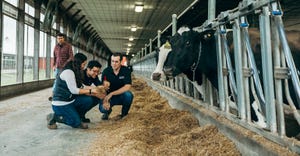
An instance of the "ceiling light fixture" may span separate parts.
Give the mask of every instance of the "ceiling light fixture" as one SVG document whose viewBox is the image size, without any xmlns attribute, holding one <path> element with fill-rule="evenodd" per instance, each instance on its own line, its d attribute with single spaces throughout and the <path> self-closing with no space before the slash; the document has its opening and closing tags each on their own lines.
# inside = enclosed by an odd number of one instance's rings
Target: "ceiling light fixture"
<svg viewBox="0 0 300 156">
<path fill-rule="evenodd" d="M 131 31 L 135 32 L 137 29 L 137 27 L 135 26 L 131 26 Z"/>
<path fill-rule="evenodd" d="M 131 47 L 133 45 L 130 43 L 129 42 L 128 47 Z"/>
<path fill-rule="evenodd" d="M 135 12 L 142 12 L 143 10 L 143 8 L 144 6 L 140 4 L 135 4 Z"/>
<path fill-rule="evenodd" d="M 129 37 L 129 41 L 133 41 L 135 39 L 133 37 Z"/>
</svg>

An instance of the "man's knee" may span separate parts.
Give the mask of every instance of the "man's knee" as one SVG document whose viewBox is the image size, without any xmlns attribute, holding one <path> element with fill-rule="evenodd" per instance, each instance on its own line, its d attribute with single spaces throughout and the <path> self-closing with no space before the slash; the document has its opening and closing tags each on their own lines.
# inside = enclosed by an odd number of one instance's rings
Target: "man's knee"
<svg viewBox="0 0 300 156">
<path fill-rule="evenodd" d="M 125 101 L 129 101 L 131 103 L 133 99 L 134 96 L 133 96 L 132 92 L 128 91 L 123 93 Z"/>
</svg>

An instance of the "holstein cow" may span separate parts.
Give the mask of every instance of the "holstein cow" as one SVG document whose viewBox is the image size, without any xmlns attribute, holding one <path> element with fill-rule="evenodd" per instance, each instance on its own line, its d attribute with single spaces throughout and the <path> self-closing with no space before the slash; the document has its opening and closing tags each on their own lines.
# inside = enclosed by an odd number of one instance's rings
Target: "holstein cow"
<svg viewBox="0 0 300 156">
<path fill-rule="evenodd" d="M 151 79 L 157 81 L 165 81 L 168 79 L 163 71 L 163 67 L 166 60 L 169 52 L 172 50 L 169 41 L 165 41 L 167 42 L 157 50 L 158 54 L 158 62 L 156 67 L 151 76 Z M 190 31 L 190 28 L 184 26 L 179 29 L 178 30 L 176 36 L 178 35 L 182 35 L 183 32 Z M 193 84 L 197 89 L 200 93 L 202 96 L 203 94 L 203 87 L 197 84 L 196 81 L 192 81 Z"/>
<path fill-rule="evenodd" d="M 163 45 L 158 49 L 157 48 L 158 56 L 158 61 L 156 68 L 153 72 L 151 76 L 151 79 L 157 81 L 166 81 L 166 79 L 165 75 L 163 71 L 163 67 L 166 60 L 168 54 L 171 50 L 171 46 L 168 40 L 167 40 L 165 44 Z M 185 27 L 181 27 L 177 32 L 177 34 L 181 34 L 186 31 L 190 31 L 190 29 L 189 28 L 184 26 Z"/>
<path fill-rule="evenodd" d="M 164 72 L 167 78 L 172 78 L 181 73 L 186 74 L 189 79 L 195 81 L 200 85 L 202 84 L 202 74 L 204 74 L 215 88 L 218 89 L 217 63 L 216 41 L 214 35 L 215 31 L 211 30 L 201 33 L 191 30 L 181 33 L 183 34 L 176 34 L 171 40 L 172 51 L 170 52 L 164 65 Z M 249 29 L 249 34 L 252 48 L 254 52 L 254 56 L 257 63 L 258 69 L 261 69 L 260 49 L 259 30 Z M 257 110 L 256 105 L 252 105 L 251 112 L 252 120 L 257 121 L 260 126 L 264 127 L 266 126 L 264 120 L 261 115 Z M 291 47 L 292 52 L 293 50 L 298 48 L 294 48 L 295 46 L 299 46 L 299 44 L 293 44 Z M 288 36 L 289 42 L 289 43 L 293 43 L 289 38 L 292 38 Z M 295 62 L 296 66 L 299 67 L 298 62 Z M 251 100 L 253 103 L 253 96 Z M 256 108 L 254 111 L 252 107 Z M 232 43 L 232 37 L 231 40 Z"/>
</svg>

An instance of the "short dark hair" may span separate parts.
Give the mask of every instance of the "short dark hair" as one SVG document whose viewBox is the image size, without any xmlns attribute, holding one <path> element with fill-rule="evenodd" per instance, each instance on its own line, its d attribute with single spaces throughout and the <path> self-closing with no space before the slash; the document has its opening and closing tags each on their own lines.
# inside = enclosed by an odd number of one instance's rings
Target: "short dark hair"
<svg viewBox="0 0 300 156">
<path fill-rule="evenodd" d="M 57 32 L 56 37 L 61 36 L 59 37 L 64 37 L 64 39 L 66 35 L 62 33 L 58 33 Z"/>
<path fill-rule="evenodd" d="M 100 68 L 102 67 L 101 63 L 100 63 L 96 60 L 92 60 L 88 62 L 87 68 L 93 69 L 91 68 L 95 67 Z"/>
<path fill-rule="evenodd" d="M 115 57 L 118 56 L 120 57 L 120 62 L 122 59 L 123 55 L 121 53 L 115 52 L 117 53 L 114 53 L 111 55 Z"/>
</svg>

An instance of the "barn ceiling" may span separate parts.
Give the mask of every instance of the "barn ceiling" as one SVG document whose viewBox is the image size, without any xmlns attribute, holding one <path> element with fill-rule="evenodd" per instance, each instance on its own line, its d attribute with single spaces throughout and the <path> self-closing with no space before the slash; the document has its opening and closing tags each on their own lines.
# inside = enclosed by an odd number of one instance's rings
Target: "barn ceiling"
<svg viewBox="0 0 300 156">
<path fill-rule="evenodd" d="M 72 16 L 74 14 L 79 10 L 81 11 L 74 17 L 78 19 L 84 15 L 84 20 L 80 20 L 83 22 L 88 20 L 88 24 L 90 24 L 107 46 L 111 52 L 126 52 L 127 48 L 130 48 L 130 53 L 135 53 L 145 46 L 145 44 L 149 44 L 149 39 L 156 37 L 158 29 L 162 30 L 170 24 L 172 19 L 172 14 L 176 14 L 178 15 L 184 11 L 194 0 L 123 0 L 64 0 L 61 4 L 67 9 L 71 4 L 76 3 L 69 12 Z M 135 13 L 134 8 L 135 4 L 140 4 L 144 5 L 144 10 L 140 13 Z M 137 26 L 137 31 L 133 33 L 130 29 L 131 26 Z M 130 42 L 128 38 L 133 36 L 134 40 Z M 133 45 L 130 47 L 127 45 L 129 44 Z"/>
<path fill-rule="evenodd" d="M 172 14 L 176 14 L 181 17 L 178 20 L 177 26 L 186 25 L 193 27 L 201 25 L 207 18 L 207 0 L 61 0 L 60 6 L 65 10 L 68 9 L 66 13 L 77 21 L 80 20 L 81 23 L 85 23 L 85 26 L 90 25 L 89 29 L 96 32 L 101 39 L 111 52 L 126 52 L 129 47 L 130 51 L 129 55 L 137 53 L 149 43 L 149 38 L 154 39 L 157 35 L 157 30 L 165 30 L 165 33 L 171 34 L 170 24 L 172 20 Z M 297 20 L 300 18 L 295 18 L 294 16 L 299 9 L 299 0 L 284 0 L 283 8 L 288 11 L 285 15 L 285 19 Z M 216 0 L 217 8 L 216 16 L 222 11 L 235 8 L 241 0 Z M 137 14 L 134 10 L 135 4 L 142 4 L 144 8 L 143 12 Z M 137 26 L 137 31 L 133 32 L 129 30 L 131 26 Z M 133 37 L 134 41 L 129 41 L 129 37 Z M 299 22 L 295 25 L 299 28 Z M 183 12 L 190 13 L 182 15 Z M 128 46 L 129 43 L 133 46 Z"/>
</svg>

